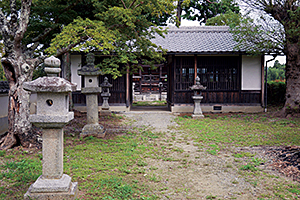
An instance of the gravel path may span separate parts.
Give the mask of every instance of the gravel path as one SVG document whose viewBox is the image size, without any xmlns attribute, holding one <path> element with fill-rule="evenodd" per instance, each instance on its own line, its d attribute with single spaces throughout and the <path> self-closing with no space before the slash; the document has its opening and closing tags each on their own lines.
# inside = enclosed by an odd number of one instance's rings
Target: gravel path
<svg viewBox="0 0 300 200">
<path fill-rule="evenodd" d="M 147 158 L 148 165 L 145 168 L 149 175 L 159 177 L 159 183 L 155 183 L 149 182 L 150 185 L 157 188 L 157 194 L 163 199 L 176 199 L 180 200 L 187 199 L 243 199 L 247 200 L 254 199 L 258 199 L 259 194 L 271 194 L 272 192 L 265 189 L 265 187 L 254 184 L 248 179 L 252 177 L 245 177 L 239 173 L 241 163 L 237 163 L 236 159 L 232 155 L 232 149 L 221 151 L 216 155 L 212 155 L 206 152 L 204 148 L 199 148 L 199 144 L 195 144 L 194 141 L 185 134 L 176 129 L 177 124 L 174 122 L 175 116 L 168 112 L 130 112 L 125 114 L 127 119 L 131 121 L 133 126 L 144 128 L 150 128 L 151 131 L 160 132 L 166 132 L 163 138 L 159 138 L 153 141 L 158 147 L 163 146 L 167 147 L 164 156 L 170 160 Z M 256 148 L 249 151 L 255 151 L 257 156 L 264 156 L 262 149 Z M 271 174 L 276 172 L 271 171 L 268 165 L 262 165 L 261 169 Z M 183 149 L 180 152 L 174 151 L 174 149 Z M 150 170 L 152 166 L 158 170 Z M 283 181 L 287 181 L 283 176 Z M 268 179 L 265 183 L 268 184 Z"/>
</svg>

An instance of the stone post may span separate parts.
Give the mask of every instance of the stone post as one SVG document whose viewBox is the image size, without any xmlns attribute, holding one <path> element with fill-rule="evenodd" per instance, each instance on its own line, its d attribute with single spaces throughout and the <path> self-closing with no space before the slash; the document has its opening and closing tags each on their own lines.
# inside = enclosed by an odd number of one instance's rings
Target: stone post
<svg viewBox="0 0 300 200">
<path fill-rule="evenodd" d="M 109 106 L 108 100 L 111 95 L 109 91 L 109 88 L 113 87 L 111 86 L 113 85 L 108 82 L 108 78 L 106 77 L 105 76 L 103 83 L 100 85 L 102 89 L 102 91 L 101 95 L 103 99 L 103 101 L 101 109 L 101 115 L 111 115 L 110 107 Z"/>
<path fill-rule="evenodd" d="M 84 126 L 80 135 L 82 137 L 93 135 L 100 137 L 104 137 L 105 135 L 105 131 L 102 125 L 99 124 L 98 109 L 98 96 L 97 94 L 101 92 L 101 88 L 99 86 L 98 76 L 101 74 L 100 70 L 96 68 L 94 64 L 95 58 L 93 53 L 89 53 L 88 55 L 87 53 L 87 65 L 83 66 L 82 69 L 78 69 L 78 75 L 84 76 L 84 84 L 85 82 L 84 88 L 82 88 L 81 92 L 86 95 L 87 117 L 87 124 Z"/>
<path fill-rule="evenodd" d="M 68 94 L 76 89 L 76 84 L 73 84 L 66 80 L 57 76 L 60 71 L 60 60 L 52 56 L 45 60 L 46 70 L 48 77 L 42 77 L 30 82 L 25 82 L 23 85 L 24 89 L 30 91 L 37 93 L 37 112 L 29 117 L 30 122 L 36 126 L 43 128 L 43 136 L 42 134 L 43 141 L 42 145 L 43 161 L 43 167 L 42 174 L 30 187 L 24 197 L 25 200 L 33 199 L 46 200 L 56 200 L 60 199 L 71 200 L 75 199 L 78 192 L 77 182 L 71 182 L 71 177 L 63 173 L 63 127 L 74 118 L 74 113 L 69 111 L 69 96 Z"/>
</svg>

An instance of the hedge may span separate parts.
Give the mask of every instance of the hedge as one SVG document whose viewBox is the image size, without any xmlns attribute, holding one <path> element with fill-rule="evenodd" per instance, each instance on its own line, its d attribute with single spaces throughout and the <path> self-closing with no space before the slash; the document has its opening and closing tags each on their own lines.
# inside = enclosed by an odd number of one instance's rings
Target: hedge
<svg viewBox="0 0 300 200">
<path fill-rule="evenodd" d="M 268 83 L 267 88 L 268 104 L 276 105 L 283 104 L 284 104 L 285 100 L 286 88 L 286 83 L 283 81 L 271 81 L 269 82 Z"/>
</svg>

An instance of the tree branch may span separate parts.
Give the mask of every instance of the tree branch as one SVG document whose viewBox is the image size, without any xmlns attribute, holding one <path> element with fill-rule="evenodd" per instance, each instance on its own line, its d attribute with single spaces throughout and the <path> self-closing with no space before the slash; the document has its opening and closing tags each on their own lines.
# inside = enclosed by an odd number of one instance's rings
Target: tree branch
<svg viewBox="0 0 300 200">
<path fill-rule="evenodd" d="M 19 42 L 22 40 L 25 33 L 26 32 L 29 21 L 30 12 L 32 0 L 22 0 L 20 16 L 19 22 L 19 26 L 17 31 L 15 35 L 15 39 L 18 43 Z"/>
<path fill-rule="evenodd" d="M 15 32 L 17 28 L 18 22 L 17 24 L 18 17 L 18 13 L 17 9 L 16 0 L 11 0 L 10 3 L 11 13 L 10 26 L 12 30 L 12 32 Z"/>
<path fill-rule="evenodd" d="M 69 51 L 74 47 L 82 42 L 83 42 L 89 38 L 86 36 L 82 36 L 84 37 L 81 37 L 79 41 L 75 43 L 71 44 L 68 46 L 64 48 L 57 50 L 57 52 L 55 56 L 58 57 Z"/>
<path fill-rule="evenodd" d="M 78 1 L 79 2 L 83 0 L 77 0 L 77 1 L 72 4 L 71 3 L 68 7 L 64 8 L 64 9 L 58 13 L 62 13 L 61 14 L 68 11 L 69 10 L 74 6 L 77 5 Z M 58 21 L 61 15 L 58 15 L 54 20 L 55 23 L 58 23 Z"/>
<path fill-rule="evenodd" d="M 133 5 L 136 1 L 137 0 L 133 0 L 133 1 L 128 8 L 130 8 L 132 5 L 133 7 Z"/>
<path fill-rule="evenodd" d="M 0 12 L 0 31 L 2 36 L 8 36 L 9 34 L 9 29 L 7 25 L 8 23 L 5 16 L 2 11 L 1 9 Z"/>
<path fill-rule="evenodd" d="M 127 9 L 127 8 L 124 1 L 122 0 L 121 1 L 125 9 Z"/>
</svg>

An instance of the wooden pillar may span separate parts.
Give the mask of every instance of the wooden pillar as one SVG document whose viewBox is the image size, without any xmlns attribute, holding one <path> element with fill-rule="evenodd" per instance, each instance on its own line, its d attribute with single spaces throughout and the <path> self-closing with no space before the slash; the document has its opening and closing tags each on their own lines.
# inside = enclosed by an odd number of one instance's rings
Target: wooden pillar
<svg viewBox="0 0 300 200">
<path fill-rule="evenodd" d="M 264 97 L 265 95 L 265 88 L 266 90 L 265 85 L 264 81 L 265 83 L 264 72 L 265 74 L 264 69 L 264 65 L 265 61 L 264 56 L 263 54 L 261 57 L 261 104 L 263 108 L 265 105 Z"/>
<path fill-rule="evenodd" d="M 129 93 L 130 89 L 129 86 L 130 88 L 129 82 L 130 84 L 129 77 L 129 66 L 127 67 L 126 80 L 126 107 L 129 107 L 130 103 L 129 97 L 130 97 Z"/>
<path fill-rule="evenodd" d="M 194 86 L 196 84 L 197 70 L 197 55 L 194 55 Z"/>
</svg>

